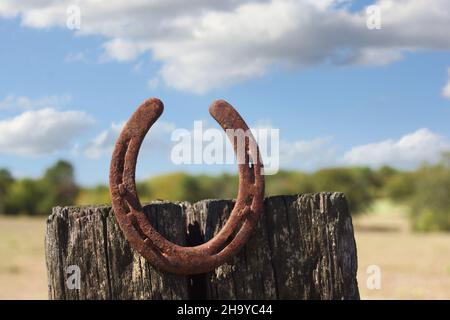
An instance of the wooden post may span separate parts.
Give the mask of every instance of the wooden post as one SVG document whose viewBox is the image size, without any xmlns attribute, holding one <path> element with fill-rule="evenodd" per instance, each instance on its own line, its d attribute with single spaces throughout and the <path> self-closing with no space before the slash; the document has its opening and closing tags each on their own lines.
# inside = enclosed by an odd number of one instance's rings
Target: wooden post
<svg viewBox="0 0 450 320">
<path fill-rule="evenodd" d="M 160 272 L 154 268 L 129 246 L 118 226 L 110 207 L 55 207 L 47 222 L 46 245 L 46 257 L 50 299 L 298 299 L 359 299 L 356 277 L 357 267 L 356 249 L 351 218 L 345 198 L 341 193 L 320 193 L 303 195 L 270 197 L 265 200 L 265 211 L 250 241 L 234 260 L 209 274 L 190 277 L 177 276 Z M 155 202 L 146 206 L 145 211 L 153 226 L 168 239 L 180 245 L 197 245 L 212 238 L 220 229 L 232 210 L 234 202 L 230 200 L 205 200 L 192 205 L 186 202 L 179 203 Z M 79 289 L 73 287 L 72 278 L 76 271 L 80 272 Z"/>
</svg>

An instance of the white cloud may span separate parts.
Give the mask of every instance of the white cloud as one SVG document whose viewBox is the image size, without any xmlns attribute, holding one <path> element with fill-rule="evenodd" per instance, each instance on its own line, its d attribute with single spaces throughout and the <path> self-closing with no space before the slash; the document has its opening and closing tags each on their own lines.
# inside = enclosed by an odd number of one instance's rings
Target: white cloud
<svg viewBox="0 0 450 320">
<path fill-rule="evenodd" d="M 95 159 L 99 158 L 106 154 L 111 154 L 115 143 L 122 129 L 126 122 L 123 122 L 119 124 L 113 123 L 111 124 L 110 128 L 102 132 L 98 135 L 89 143 L 85 149 L 85 154 L 88 158 Z"/>
<path fill-rule="evenodd" d="M 337 146 L 331 137 L 325 138 L 317 138 L 310 140 L 304 140 L 290 141 L 282 140 L 280 143 L 280 166 L 283 168 L 294 168 L 304 170 L 314 170 L 324 167 L 348 165 L 355 165 L 368 166 L 376 168 L 385 165 L 391 166 L 402 169 L 413 169 L 426 162 L 434 164 L 441 160 L 441 156 L 443 152 L 450 151 L 450 140 L 433 132 L 426 128 L 422 128 L 412 133 L 407 134 L 398 139 L 390 139 L 365 145 L 356 146 L 344 153 L 339 152 Z"/>
<path fill-rule="evenodd" d="M 75 62 L 88 62 L 89 60 L 85 52 L 71 52 L 67 54 L 64 60 L 66 62 L 70 62 L 68 63 Z"/>
<path fill-rule="evenodd" d="M 51 108 L 27 111 L 13 118 L 2 120 L 0 122 L 0 153 L 20 155 L 41 155 L 54 153 L 71 147 L 75 138 L 82 133 L 93 124 L 94 120 L 88 115 L 81 111 L 66 111 L 62 112 Z"/>
<path fill-rule="evenodd" d="M 337 151 L 335 147 L 331 145 L 331 138 L 317 138 L 310 140 L 299 140 L 291 142 L 285 141 L 280 141 L 280 166 L 284 168 L 299 168 L 303 170 L 314 170 L 323 167 L 331 166 L 336 164 L 337 155 Z"/>
<path fill-rule="evenodd" d="M 107 42 L 103 46 L 105 51 L 102 57 L 101 61 L 108 62 L 106 61 L 115 60 L 123 62 L 130 61 L 135 59 L 142 53 L 147 49 L 144 47 L 140 47 L 137 43 L 118 38 Z"/>
<path fill-rule="evenodd" d="M 279 143 L 279 155 L 280 165 L 284 168 L 295 168 L 305 170 L 313 170 L 323 166 L 327 166 L 335 164 L 338 157 L 335 146 L 331 146 L 332 138 L 317 138 L 310 140 L 304 140 L 288 141 L 282 139 Z M 171 135 L 177 128 L 175 124 L 170 122 L 158 121 L 150 130 L 145 139 L 141 148 L 141 152 L 153 152 L 157 149 L 159 153 L 170 154 L 171 148 L 178 144 L 171 140 Z M 111 156 L 115 143 L 125 124 L 125 121 L 120 123 L 112 123 L 110 127 L 99 134 L 89 143 L 84 147 L 84 153 L 87 158 L 96 159 L 106 156 Z M 195 135 L 193 127 L 190 129 L 185 129 L 190 135 L 193 140 L 189 140 L 189 144 L 187 148 L 192 147 L 191 143 L 198 146 L 202 145 L 203 148 L 195 148 L 192 151 L 192 157 L 203 157 L 203 149 L 209 142 L 204 141 L 202 135 Z M 219 130 L 220 134 L 225 142 L 225 154 L 230 154 L 235 155 L 233 149 L 225 133 L 215 124 L 206 120 L 201 122 L 201 126 L 204 133 L 211 129 Z M 265 129 L 269 130 L 274 128 L 269 120 L 260 120 L 253 125 L 251 130 L 258 130 Z M 270 149 L 267 142 L 259 146 L 266 145 L 267 149 L 261 150 L 264 155 L 272 157 L 275 156 Z"/>
<path fill-rule="evenodd" d="M 302 140 L 302 139 L 291 141 L 280 137 L 279 146 L 279 163 L 281 168 L 292 168 L 311 171 L 322 167 L 336 165 L 338 156 L 336 147 L 332 145 L 333 139 L 332 137 L 321 137 L 308 140 Z M 266 129 L 267 130 L 275 129 L 275 128 L 268 119 L 260 119 L 252 128 L 252 130 Z M 261 150 L 263 154 L 273 150 Z"/>
<path fill-rule="evenodd" d="M 367 15 L 364 8 L 357 12 L 352 12 L 347 5 L 350 1 L 336 0 L 229 0 L 220 1 L 193 0 L 187 5 L 185 0 L 131 0 L 125 1 L 111 0 L 106 7 L 103 2 L 96 0 L 79 0 L 82 17 L 81 28 L 77 33 L 84 35 L 100 35 L 108 39 L 104 44 L 104 54 L 102 58 L 123 61 L 133 60 L 146 53 L 162 64 L 159 74 L 167 85 L 177 89 L 200 93 L 264 75 L 272 68 L 281 65 L 299 67 L 331 62 L 337 64 L 385 64 L 401 59 L 406 52 L 424 50 L 449 51 L 450 47 L 450 8 L 447 0 L 426 1 L 422 0 L 379 0 L 374 3 L 381 8 L 382 20 L 382 30 L 369 30 L 366 26 Z M 35 28 L 45 28 L 55 26 L 66 27 L 66 9 L 74 1 L 26 1 L 2 0 L 0 7 L 0 17 L 20 16 L 23 25 Z"/>
<path fill-rule="evenodd" d="M 110 127 L 99 134 L 85 147 L 84 152 L 85 156 L 91 159 L 97 159 L 102 157 L 111 155 L 116 141 L 118 138 L 126 122 L 122 122 L 120 123 L 112 123 Z M 170 145 L 170 133 L 175 129 L 175 125 L 171 123 L 162 121 L 158 121 L 151 128 L 144 141 L 142 149 L 143 151 L 148 150 L 151 148 L 164 148 Z"/>
<path fill-rule="evenodd" d="M 397 140 L 391 139 L 375 143 L 354 147 L 344 155 L 343 160 L 346 164 L 355 165 L 367 165 L 377 167 L 384 165 L 389 165 L 401 168 L 409 169 L 417 166 L 424 162 L 435 163 L 440 159 L 442 152 L 450 150 L 450 141 L 446 138 L 439 135 L 427 129 L 423 128 L 404 136 Z"/>
<path fill-rule="evenodd" d="M 398 140 L 392 139 L 366 145 L 356 146 L 342 154 L 332 137 L 322 137 L 310 139 L 288 140 L 281 138 L 279 144 L 279 163 L 281 169 L 296 169 L 310 171 L 325 167 L 348 165 L 358 165 L 376 167 L 387 165 L 403 169 L 412 169 L 425 162 L 434 163 L 439 161 L 443 152 L 450 151 L 450 140 L 427 129 L 420 129 L 415 132 L 405 135 Z M 83 149 L 86 157 L 93 159 L 111 155 L 115 143 L 125 123 L 113 124 L 106 130 L 102 132 Z M 175 143 L 171 140 L 171 134 L 176 128 L 175 124 L 162 121 L 156 123 L 147 136 L 143 143 L 142 152 L 159 150 L 157 152 L 168 153 Z M 251 130 L 270 129 L 275 128 L 265 119 L 256 123 Z M 202 122 L 203 131 L 212 128 L 218 129 L 214 126 L 211 126 L 206 122 Z M 264 155 L 274 158 L 270 146 L 268 150 L 262 150 Z M 226 143 L 226 153 L 234 154 L 230 143 Z M 205 146 L 206 141 L 194 140 L 189 142 Z M 224 141 L 229 141 L 222 131 Z M 194 137 L 192 130 L 186 130 Z M 202 152 L 201 147 L 197 151 Z"/>
<path fill-rule="evenodd" d="M 153 78 L 148 81 L 148 85 L 149 89 L 154 90 L 158 88 L 159 84 L 159 79 L 157 78 Z"/>
<path fill-rule="evenodd" d="M 448 70 L 448 81 L 445 87 L 443 88 L 442 95 L 447 98 L 450 99 L 450 67 Z"/>
<path fill-rule="evenodd" d="M 53 95 L 41 97 L 33 99 L 25 96 L 17 96 L 12 94 L 7 96 L 2 100 L 0 102 L 0 110 L 12 109 L 16 110 L 45 108 L 49 107 L 53 108 L 60 107 L 70 102 L 72 99 L 70 95 Z"/>
</svg>

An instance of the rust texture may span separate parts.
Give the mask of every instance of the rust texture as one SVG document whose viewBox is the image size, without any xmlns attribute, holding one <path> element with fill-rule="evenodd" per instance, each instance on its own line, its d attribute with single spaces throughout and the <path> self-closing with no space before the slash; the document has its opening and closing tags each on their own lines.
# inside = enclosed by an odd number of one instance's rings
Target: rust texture
<svg viewBox="0 0 450 320">
<path fill-rule="evenodd" d="M 208 242 L 195 247 L 183 247 L 169 241 L 162 236 L 153 228 L 145 215 L 136 190 L 135 177 L 136 162 L 141 144 L 148 131 L 161 115 L 164 108 L 163 103 L 159 100 L 154 98 L 146 101 L 136 110 L 124 128 L 116 143 L 111 162 L 110 171 L 110 194 L 115 215 L 121 229 L 132 247 L 136 250 L 155 267 L 166 272 L 182 275 L 192 275 L 210 272 L 228 261 L 239 252 L 248 240 L 263 210 L 264 184 L 264 178 L 262 174 L 263 165 L 255 139 L 251 133 L 244 138 L 244 156 L 240 155 L 238 137 L 234 135 L 228 135 L 238 156 L 239 190 L 235 206 L 227 222 L 218 234 Z M 236 130 L 249 133 L 249 128 L 237 111 L 225 101 L 219 99 L 211 105 L 209 110 L 211 115 L 221 126 L 225 130 Z"/>
</svg>

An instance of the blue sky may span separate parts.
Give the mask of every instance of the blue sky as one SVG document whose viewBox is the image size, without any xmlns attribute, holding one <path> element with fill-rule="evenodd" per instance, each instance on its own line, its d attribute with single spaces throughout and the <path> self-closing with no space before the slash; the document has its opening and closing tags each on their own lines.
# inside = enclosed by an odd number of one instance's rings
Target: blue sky
<svg viewBox="0 0 450 320">
<path fill-rule="evenodd" d="M 282 168 L 309 170 L 331 165 L 369 165 L 375 167 L 385 164 L 411 169 L 424 161 L 437 161 L 440 152 L 450 149 L 450 93 L 446 96 L 450 64 L 450 38 L 446 33 L 450 24 L 450 3 L 438 0 L 429 1 L 428 9 L 418 0 L 402 0 L 399 5 L 384 8 L 386 1 L 347 1 L 343 4 L 328 0 L 320 7 L 305 1 L 230 1 L 229 6 L 217 8 L 206 5 L 203 1 L 194 1 L 199 11 L 186 12 L 176 6 L 155 8 L 168 15 L 155 24 L 164 30 L 163 34 L 148 29 L 148 35 L 138 30 L 148 28 L 148 20 L 114 2 L 103 10 L 91 8 L 89 1 L 72 1 L 55 8 L 47 1 L 16 4 L 6 1 L 0 11 L 0 167 L 6 167 L 18 176 L 38 176 L 57 159 L 68 159 L 75 165 L 79 182 L 88 185 L 107 182 L 111 143 L 115 138 L 112 124 L 120 125 L 142 101 L 150 97 L 160 97 L 166 106 L 156 138 L 167 143 L 172 127 L 192 128 L 194 120 L 209 120 L 208 105 L 217 98 L 225 99 L 234 105 L 250 125 L 264 124 L 279 129 L 287 156 L 281 157 Z M 170 148 L 155 145 L 140 155 L 138 179 L 175 170 L 216 173 L 230 168 L 172 165 L 169 158 Z M 382 6 L 382 30 L 353 30 L 356 21 L 365 19 L 365 7 L 371 4 Z M 76 3 L 81 10 L 80 30 L 70 30 L 64 25 L 67 17 L 66 7 Z M 310 13 L 309 19 L 301 15 L 286 18 L 285 7 L 291 12 L 298 6 Z M 334 36 L 321 19 L 312 20 L 316 17 L 325 17 L 342 30 Z M 276 19 L 269 27 L 263 22 L 245 23 L 252 17 L 266 16 Z M 66 125 L 60 127 L 45 118 L 47 114 L 62 119 Z M 233 29 L 242 22 L 243 35 Z M 443 14 L 438 18 L 432 16 L 436 10 Z M 199 26 L 194 18 L 205 20 Z M 428 21 L 434 26 L 427 26 L 419 27 Z M 183 33 L 176 28 L 182 23 Z M 121 21 L 122 16 L 129 16 L 125 22 Z"/>
</svg>

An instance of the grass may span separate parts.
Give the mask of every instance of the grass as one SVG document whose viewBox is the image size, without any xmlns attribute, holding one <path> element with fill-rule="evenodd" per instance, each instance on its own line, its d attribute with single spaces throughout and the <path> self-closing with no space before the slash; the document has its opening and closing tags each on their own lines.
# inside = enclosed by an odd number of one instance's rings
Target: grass
<svg viewBox="0 0 450 320">
<path fill-rule="evenodd" d="M 355 235 L 357 245 L 359 266 L 358 279 L 361 298 L 366 299 L 450 299 L 450 233 L 411 233 L 406 214 L 406 208 L 394 205 L 388 201 L 377 201 L 371 212 L 363 216 L 359 216 L 354 219 Z M 378 265 L 381 270 L 381 290 L 369 290 L 366 285 L 368 276 L 365 271 L 372 265 Z"/>
<path fill-rule="evenodd" d="M 421 234 L 410 232 L 405 208 L 394 205 L 387 201 L 378 201 L 370 213 L 355 218 L 354 222 L 358 253 L 359 267 L 358 280 L 362 299 L 450 299 L 450 234 L 439 233 Z M 0 216 L 0 299 L 47 299 L 47 277 L 45 268 L 44 243 L 45 218 L 15 217 Z M 381 267 L 382 277 L 381 290 L 368 290 L 366 284 L 367 278 L 366 269 L 373 264 Z"/>
<path fill-rule="evenodd" d="M 47 278 L 45 266 L 44 239 L 45 225 L 45 218 L 15 217 L 8 217 L 2 216 L 0 219 L 0 299 L 47 299 Z"/>
</svg>

